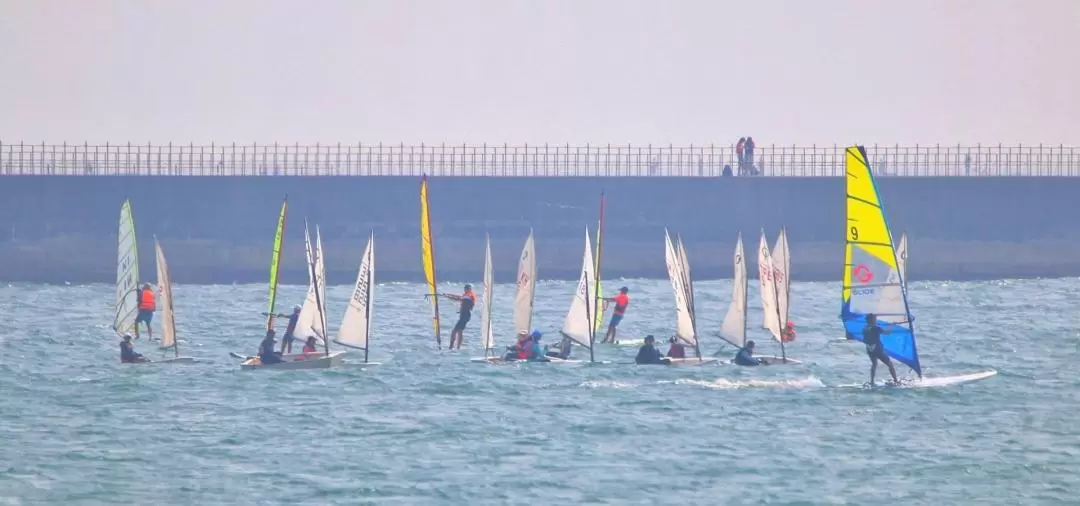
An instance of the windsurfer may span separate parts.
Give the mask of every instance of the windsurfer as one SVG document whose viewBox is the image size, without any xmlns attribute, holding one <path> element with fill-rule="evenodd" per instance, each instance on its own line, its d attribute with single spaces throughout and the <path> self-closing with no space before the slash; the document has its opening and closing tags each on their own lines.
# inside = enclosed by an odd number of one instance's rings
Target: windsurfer
<svg viewBox="0 0 1080 506">
<path fill-rule="evenodd" d="M 667 353 L 667 357 L 672 358 L 677 358 L 681 359 L 686 358 L 685 347 L 679 342 L 677 338 L 673 336 L 669 340 L 670 345 L 669 349 Z"/>
<path fill-rule="evenodd" d="M 145 282 L 141 290 L 136 290 L 137 294 L 137 304 L 138 312 L 134 323 L 135 339 L 139 339 L 139 322 L 145 323 L 147 329 L 148 339 L 152 340 L 152 332 L 151 323 L 153 315 L 156 310 L 155 296 L 151 284 Z"/>
<path fill-rule="evenodd" d="M 121 363 L 137 363 L 148 362 L 150 361 L 140 354 L 135 352 L 133 348 L 132 337 L 130 334 L 124 334 L 122 341 L 120 344 L 121 352 Z"/>
<path fill-rule="evenodd" d="M 466 284 L 462 295 L 457 295 L 442 293 L 441 295 L 451 300 L 460 301 L 459 314 L 459 319 L 453 328 L 451 335 L 449 350 L 460 349 L 463 338 L 463 332 L 467 324 L 471 318 L 471 311 L 475 305 L 477 298 L 472 289 L 471 284 Z"/>
<path fill-rule="evenodd" d="M 603 343 L 614 343 L 616 336 L 616 330 L 623 317 L 630 300 L 628 294 L 628 287 L 625 286 L 620 288 L 619 294 L 614 297 L 604 299 L 605 302 L 614 302 L 615 306 Z"/>
<path fill-rule="evenodd" d="M 665 364 L 671 361 L 663 357 L 658 349 L 654 346 L 655 340 L 654 335 L 647 335 L 645 338 L 645 344 L 640 347 L 635 360 L 636 364 Z"/>
<path fill-rule="evenodd" d="M 877 320 L 875 315 L 871 313 L 866 316 L 866 326 L 863 330 L 863 341 L 866 347 L 867 354 L 871 362 L 870 379 L 869 383 L 872 387 L 874 383 L 877 364 L 879 361 L 885 364 L 888 368 L 894 384 L 900 384 L 895 369 L 890 359 L 885 352 L 881 339 L 881 335 L 891 333 L 888 329 L 877 326 Z"/>
<path fill-rule="evenodd" d="M 274 350 L 275 338 L 275 331 L 272 329 L 268 329 L 263 341 L 261 342 L 258 356 L 262 364 L 272 364 L 282 362 L 281 355 Z"/>
<path fill-rule="evenodd" d="M 742 366 L 749 366 L 768 365 L 768 362 L 760 358 L 753 357 L 753 352 L 755 345 L 754 341 L 750 340 L 746 342 L 746 343 L 733 358 L 733 363 Z"/>
<path fill-rule="evenodd" d="M 277 317 L 288 318 L 288 323 L 283 338 L 280 355 L 281 354 L 291 353 L 292 345 L 295 339 L 294 333 L 297 326 L 302 308 L 302 305 L 294 305 L 292 314 L 288 315 L 282 314 L 276 314 Z"/>
</svg>

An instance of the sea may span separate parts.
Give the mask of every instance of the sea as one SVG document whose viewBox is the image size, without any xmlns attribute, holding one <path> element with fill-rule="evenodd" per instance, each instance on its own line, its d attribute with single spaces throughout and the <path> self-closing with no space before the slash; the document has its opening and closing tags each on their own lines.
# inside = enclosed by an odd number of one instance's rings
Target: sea
<svg viewBox="0 0 1080 506">
<path fill-rule="evenodd" d="M 267 299 L 266 285 L 174 286 L 180 353 L 198 359 L 194 364 L 120 365 L 118 340 L 110 329 L 115 288 L 110 285 L 0 285 L 0 395 L 0 504 L 276 505 L 415 504 L 479 505 L 492 504 L 732 504 L 807 505 L 1076 504 L 1080 481 L 1080 387 L 1077 309 L 1080 280 L 1072 278 L 973 282 L 914 282 L 908 287 L 925 376 L 945 376 L 995 369 L 999 374 L 978 382 L 931 388 L 857 388 L 868 379 L 869 363 L 861 344 L 841 342 L 839 283 L 793 283 L 791 314 L 799 335 L 785 352 L 805 364 L 749 368 L 718 364 L 695 367 L 634 366 L 635 348 L 597 345 L 596 358 L 607 364 L 477 364 L 479 315 L 470 322 L 462 352 L 437 349 L 422 284 L 381 283 L 376 286 L 370 360 L 383 365 L 363 366 L 363 352 L 349 351 L 349 363 L 336 369 L 307 371 L 242 371 L 229 352 L 254 353 L 262 336 Z M 628 286 L 632 300 L 620 330 L 620 337 L 671 336 L 675 317 L 671 285 L 665 280 L 605 280 L 605 290 Z M 730 279 L 694 283 L 703 354 L 729 358 L 736 351 L 714 336 L 731 300 Z M 540 281 L 532 324 L 553 344 L 576 288 L 575 282 Z M 755 281 L 750 282 L 749 332 L 762 354 L 780 351 L 764 329 Z M 512 285 L 495 288 L 496 340 L 510 345 Z M 336 330 L 352 287 L 332 286 L 327 289 L 329 327 Z M 303 302 L 307 287 L 281 287 L 278 310 Z M 456 315 L 453 303 L 442 303 L 444 344 Z M 163 354 L 143 338 L 136 350 L 155 358 Z M 461 283 L 446 283 L 442 290 L 458 292 Z M 587 349 L 575 348 L 575 358 L 588 358 Z"/>
</svg>

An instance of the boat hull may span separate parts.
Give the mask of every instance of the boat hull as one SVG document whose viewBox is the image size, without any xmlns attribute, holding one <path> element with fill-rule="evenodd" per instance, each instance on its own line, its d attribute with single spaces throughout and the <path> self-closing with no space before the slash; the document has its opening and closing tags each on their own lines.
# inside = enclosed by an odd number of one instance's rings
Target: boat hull
<svg viewBox="0 0 1080 506">
<path fill-rule="evenodd" d="M 271 364 L 262 364 L 258 358 L 252 358 L 245 361 L 241 364 L 241 370 L 267 369 L 276 370 L 291 370 L 318 369 L 334 367 L 342 364 L 346 352 L 339 351 L 332 353 L 328 356 L 319 354 L 304 356 L 298 356 L 288 355 L 284 357 L 282 362 Z"/>
<path fill-rule="evenodd" d="M 478 363 L 490 363 L 494 364 L 503 363 L 542 363 L 563 364 L 582 363 L 582 360 L 567 359 L 565 360 L 549 356 L 547 361 L 527 360 L 506 360 L 502 357 L 476 357 L 470 359 L 471 362 Z"/>
<path fill-rule="evenodd" d="M 153 360 L 153 361 L 149 363 L 161 363 L 165 364 L 172 363 L 193 363 L 197 361 L 191 357 L 175 357 L 173 358 L 169 358 L 157 360 Z"/>
<path fill-rule="evenodd" d="M 765 356 L 755 355 L 754 358 L 763 359 L 766 365 L 798 365 L 804 363 L 800 361 L 789 357 L 785 360 L 783 357 L 771 356 Z M 725 363 L 736 365 L 733 360 L 729 360 Z"/>
<path fill-rule="evenodd" d="M 714 364 L 718 362 L 718 359 L 712 358 L 698 358 L 695 357 L 691 358 L 668 358 L 664 365 L 675 366 L 696 366 Z"/>
</svg>

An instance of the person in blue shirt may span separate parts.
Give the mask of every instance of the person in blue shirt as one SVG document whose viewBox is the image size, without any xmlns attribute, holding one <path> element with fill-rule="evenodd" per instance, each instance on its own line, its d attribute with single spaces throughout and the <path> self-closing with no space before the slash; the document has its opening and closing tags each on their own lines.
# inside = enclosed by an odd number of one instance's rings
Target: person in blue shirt
<svg viewBox="0 0 1080 506">
<path fill-rule="evenodd" d="M 130 334 L 124 334 L 122 342 L 120 343 L 121 353 L 121 363 L 137 363 L 148 362 L 150 361 L 140 354 L 135 352 L 133 348 L 132 337 Z"/>
<path fill-rule="evenodd" d="M 754 341 L 751 340 L 746 342 L 745 346 L 734 356 L 733 360 L 734 364 L 742 366 L 749 366 L 768 365 L 768 363 L 762 359 L 753 357 L 753 352 L 755 345 Z"/>
<path fill-rule="evenodd" d="M 540 342 L 543 334 L 538 330 L 534 330 L 530 336 L 532 343 L 529 358 L 530 361 L 549 361 L 543 347 Z"/>
<path fill-rule="evenodd" d="M 670 360 L 666 359 L 662 354 L 655 346 L 655 339 L 653 335 L 646 335 L 644 346 L 641 346 L 635 360 L 636 364 L 669 364 Z"/>
<path fill-rule="evenodd" d="M 292 314 L 288 315 L 281 314 L 277 314 L 278 317 L 288 318 L 288 322 L 282 342 L 280 355 L 281 353 L 283 355 L 287 353 L 291 354 L 292 345 L 295 340 L 294 332 L 295 332 L 299 319 L 302 308 L 302 305 L 294 305 Z"/>
<path fill-rule="evenodd" d="M 268 329 L 264 340 L 261 342 L 258 356 L 262 364 L 272 364 L 282 362 L 281 356 L 282 355 L 275 351 L 275 331 L 272 329 Z"/>
</svg>

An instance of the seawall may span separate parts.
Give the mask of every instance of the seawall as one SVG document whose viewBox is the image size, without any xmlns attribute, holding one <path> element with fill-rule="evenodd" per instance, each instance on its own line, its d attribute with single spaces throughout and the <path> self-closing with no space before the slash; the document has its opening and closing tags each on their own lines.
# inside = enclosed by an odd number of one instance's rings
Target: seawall
<svg viewBox="0 0 1080 506">
<path fill-rule="evenodd" d="M 260 282 L 266 278 L 276 213 L 286 192 L 290 203 L 283 282 L 306 283 L 303 249 L 304 219 L 321 227 L 330 283 L 351 284 L 369 229 L 376 234 L 377 277 L 383 281 L 420 279 L 418 178 L 394 176 L 337 177 L 119 176 L 0 176 L 0 280 L 12 282 L 114 282 L 117 222 L 121 201 L 132 199 L 144 273 L 153 273 L 152 239 L 156 234 L 165 248 L 177 283 Z M 491 235 L 497 280 L 513 280 L 517 256 L 530 227 L 536 232 L 540 277 L 571 279 L 578 277 L 585 225 L 595 232 L 600 192 L 607 194 L 604 277 L 665 277 L 662 241 L 664 227 L 683 235 L 696 278 L 729 277 L 734 239 L 740 232 L 752 252 L 764 227 L 772 244 L 781 225 L 789 229 L 794 279 L 835 280 L 840 276 L 844 219 L 842 178 L 588 177 L 437 177 L 429 179 L 438 266 L 442 280 L 480 279 L 485 232 Z M 1080 230 L 1073 217 L 1080 215 L 1080 177 L 881 177 L 877 181 L 894 231 L 909 233 L 911 279 L 981 279 L 1013 277 L 1080 275 Z"/>
</svg>

